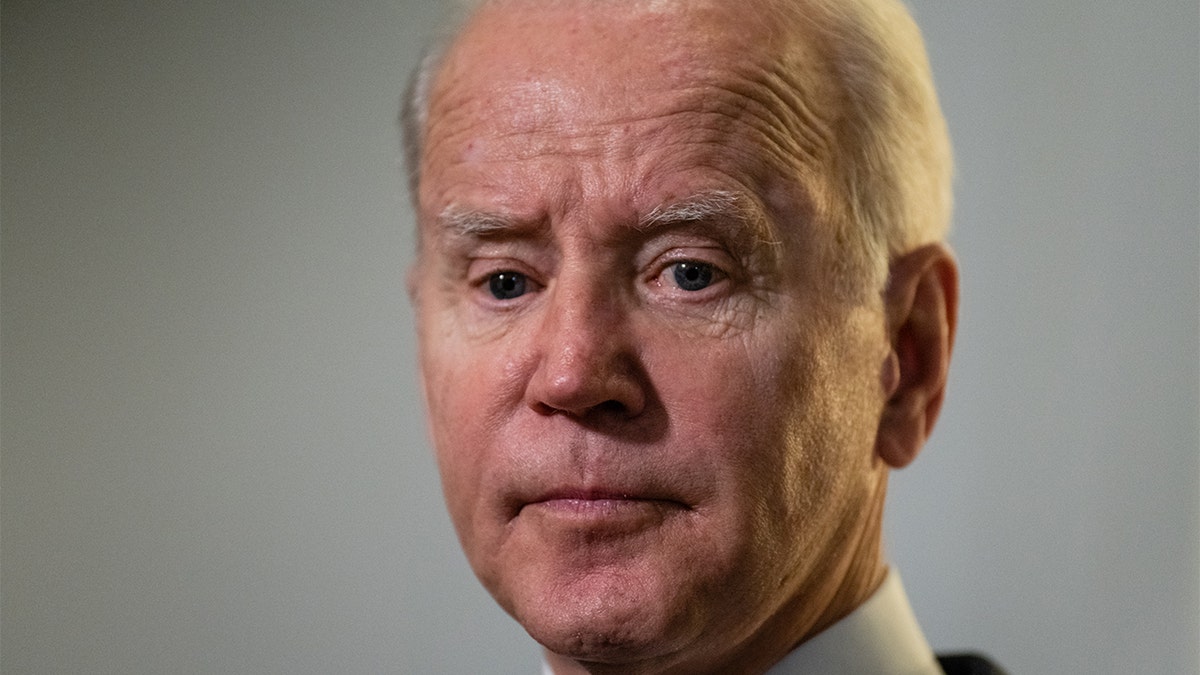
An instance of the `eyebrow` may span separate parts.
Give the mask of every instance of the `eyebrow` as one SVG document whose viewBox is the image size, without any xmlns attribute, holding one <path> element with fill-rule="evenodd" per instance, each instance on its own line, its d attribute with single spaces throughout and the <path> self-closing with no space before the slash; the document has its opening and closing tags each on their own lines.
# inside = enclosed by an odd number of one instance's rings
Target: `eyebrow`
<svg viewBox="0 0 1200 675">
<path fill-rule="evenodd" d="M 704 221 L 730 221 L 743 225 L 747 233 L 763 242 L 774 242 L 777 238 L 757 201 L 742 193 L 728 190 L 706 190 L 678 200 L 657 206 L 638 219 L 635 227 L 639 232 Z M 521 219 L 497 213 L 464 208 L 456 204 L 449 204 L 436 218 L 440 226 L 452 235 L 469 238 L 477 238 L 538 228 L 534 224 Z"/>
<path fill-rule="evenodd" d="M 694 222 L 724 220 L 739 223 L 745 226 L 748 233 L 766 243 L 777 240 L 762 210 L 753 199 L 741 193 L 727 190 L 710 190 L 691 195 L 683 199 L 657 206 L 638 220 L 637 229 L 644 230 Z"/>
<path fill-rule="evenodd" d="M 437 219 L 441 227 L 447 230 L 452 234 L 464 237 L 483 237 L 499 233 L 522 229 L 522 223 L 517 219 L 494 213 L 465 209 L 455 204 L 450 204 L 440 213 Z"/>
</svg>

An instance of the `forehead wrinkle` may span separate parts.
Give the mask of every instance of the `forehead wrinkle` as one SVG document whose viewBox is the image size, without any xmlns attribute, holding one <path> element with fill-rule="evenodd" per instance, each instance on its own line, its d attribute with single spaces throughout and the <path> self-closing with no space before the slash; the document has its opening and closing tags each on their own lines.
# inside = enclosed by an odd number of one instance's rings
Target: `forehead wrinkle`
<svg viewBox="0 0 1200 675">
<path fill-rule="evenodd" d="M 775 62 L 767 64 L 753 64 L 731 71 L 718 70 L 700 75 L 687 102 L 696 110 L 718 116 L 704 122 L 715 131 L 729 131 L 729 127 L 740 126 L 750 131 L 751 137 L 762 142 L 762 148 L 778 166 L 793 169 L 800 167 L 812 171 L 827 170 L 835 143 L 833 128 L 837 111 L 819 83 L 807 87 L 801 74 L 785 64 Z"/>
<path fill-rule="evenodd" d="M 734 72 L 716 69 L 694 74 L 694 83 L 677 89 L 677 96 L 668 110 L 638 117 L 635 113 L 627 120 L 618 118 L 615 123 L 652 123 L 659 129 L 674 128 L 680 135 L 669 143 L 709 148 L 708 155 L 715 158 L 739 158 L 740 165 L 754 173 L 765 171 L 798 184 L 807 193 L 818 193 L 830 176 L 835 160 L 835 128 L 837 108 L 817 92 L 808 92 L 799 74 L 781 63 L 764 67 L 750 66 Z M 636 154 L 641 144 L 635 142 L 633 150 Z M 658 134 L 653 128 L 646 133 Z"/>
<path fill-rule="evenodd" d="M 786 68 L 776 64 L 768 71 L 755 78 L 747 78 L 730 87 L 731 92 L 750 103 L 743 110 L 761 125 L 761 130 L 778 139 L 792 151 L 797 159 L 819 165 L 826 161 L 833 143 L 832 136 L 832 126 L 826 118 L 832 116 L 829 110 L 818 110 L 814 105 L 820 100 L 815 97 L 807 96 L 800 85 Z"/>
</svg>

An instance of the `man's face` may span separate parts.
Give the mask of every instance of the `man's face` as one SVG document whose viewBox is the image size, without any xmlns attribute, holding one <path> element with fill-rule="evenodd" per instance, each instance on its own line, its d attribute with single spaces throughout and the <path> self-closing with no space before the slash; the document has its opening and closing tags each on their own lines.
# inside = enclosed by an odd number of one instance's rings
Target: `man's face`
<svg viewBox="0 0 1200 675">
<path fill-rule="evenodd" d="M 449 509 L 472 568 L 500 603 L 550 650 L 585 660 L 682 664 L 731 658 L 765 630 L 781 631 L 829 601 L 883 489 L 873 441 L 883 399 L 879 370 L 888 351 L 880 308 L 832 300 L 831 230 L 822 220 L 835 100 L 816 68 L 769 73 L 733 17 L 697 10 L 664 12 L 571 8 L 482 12 L 457 42 L 433 91 L 419 199 L 422 245 L 414 275 L 424 383 L 430 423 Z"/>
</svg>

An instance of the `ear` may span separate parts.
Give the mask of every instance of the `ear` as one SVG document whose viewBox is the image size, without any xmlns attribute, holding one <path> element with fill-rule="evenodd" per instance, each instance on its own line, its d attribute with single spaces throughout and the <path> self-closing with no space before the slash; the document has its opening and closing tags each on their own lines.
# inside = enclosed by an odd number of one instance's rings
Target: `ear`
<svg viewBox="0 0 1200 675">
<path fill-rule="evenodd" d="M 945 244 L 935 243 L 924 246 L 894 260 L 891 267 L 885 298 L 890 348 L 881 376 L 888 399 L 882 414 L 876 440 L 876 454 L 892 468 L 903 468 L 915 458 L 932 430 L 943 401 L 957 321 L 958 286 L 958 269 L 952 253 Z"/>
</svg>

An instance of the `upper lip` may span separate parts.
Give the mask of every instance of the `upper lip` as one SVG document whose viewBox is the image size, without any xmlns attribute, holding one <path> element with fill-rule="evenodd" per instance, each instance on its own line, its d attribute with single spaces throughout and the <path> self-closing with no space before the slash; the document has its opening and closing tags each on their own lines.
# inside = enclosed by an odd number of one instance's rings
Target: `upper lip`
<svg viewBox="0 0 1200 675">
<path fill-rule="evenodd" d="M 675 504 L 684 508 L 690 508 L 686 503 L 662 490 L 644 486 L 632 487 L 563 485 L 547 489 L 532 491 L 510 502 L 514 508 L 514 515 L 527 505 L 558 500 L 609 500 L 654 501 Z"/>
<path fill-rule="evenodd" d="M 567 488 L 547 492 L 534 499 L 531 503 L 544 501 L 561 500 L 631 500 L 649 499 L 628 491 L 605 489 L 587 489 Z"/>
</svg>

